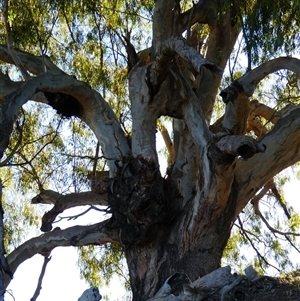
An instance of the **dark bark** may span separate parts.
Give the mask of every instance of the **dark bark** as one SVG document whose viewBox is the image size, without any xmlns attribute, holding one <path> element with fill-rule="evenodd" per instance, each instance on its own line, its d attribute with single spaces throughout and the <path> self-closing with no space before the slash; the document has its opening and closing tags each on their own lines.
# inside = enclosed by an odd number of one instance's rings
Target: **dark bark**
<svg viewBox="0 0 300 301">
<path fill-rule="evenodd" d="M 188 277 L 193 281 L 209 273 L 219 267 L 222 254 L 228 240 L 234 216 L 234 210 L 229 210 L 235 206 L 235 199 L 232 194 L 230 202 L 233 203 L 225 210 L 213 218 L 203 207 L 203 212 L 197 212 L 199 221 L 196 228 L 192 229 L 190 223 L 193 212 L 188 208 L 182 212 L 179 212 L 172 224 L 166 225 L 161 225 L 152 235 L 152 239 L 151 243 L 144 246 L 130 246 L 124 249 L 130 273 L 131 286 L 133 291 L 133 301 L 140 300 L 142 301 L 154 296 L 163 283 L 168 277 L 176 272 L 187 273 Z"/>
</svg>

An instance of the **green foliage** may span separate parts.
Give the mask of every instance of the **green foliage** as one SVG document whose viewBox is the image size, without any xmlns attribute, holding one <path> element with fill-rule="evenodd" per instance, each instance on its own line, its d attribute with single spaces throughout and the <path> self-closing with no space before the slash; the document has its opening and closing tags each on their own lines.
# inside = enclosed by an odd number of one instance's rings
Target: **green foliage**
<svg viewBox="0 0 300 301">
<path fill-rule="evenodd" d="M 79 249 L 79 257 L 78 264 L 80 269 L 80 273 L 81 277 L 87 281 L 89 285 L 94 286 L 100 287 L 105 285 L 109 285 L 114 275 L 118 275 L 121 281 L 125 286 L 125 288 L 129 289 L 129 280 L 128 275 L 124 274 L 125 267 L 123 251 L 122 251 L 121 247 L 115 244 L 107 244 L 100 247 L 91 246 L 81 247 Z"/>
<path fill-rule="evenodd" d="M 261 1 L 257 0 L 251 1 L 241 1 L 237 0 L 236 3 L 243 17 L 243 21 L 246 37 L 246 48 L 251 49 L 254 63 L 262 62 L 282 52 L 291 55 L 299 46 L 299 30 L 300 22 L 299 15 L 300 3 L 298 0 L 286 1 L 287 0 L 275 1 L 267 0 Z"/>
</svg>

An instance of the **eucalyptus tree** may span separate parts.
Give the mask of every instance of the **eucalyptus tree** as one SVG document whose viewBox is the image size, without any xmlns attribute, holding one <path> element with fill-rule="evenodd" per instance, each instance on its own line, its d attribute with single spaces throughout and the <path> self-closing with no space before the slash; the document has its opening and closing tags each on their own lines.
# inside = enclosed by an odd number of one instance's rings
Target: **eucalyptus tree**
<svg viewBox="0 0 300 301">
<path fill-rule="evenodd" d="M 233 226 L 236 221 L 244 238 L 250 237 L 249 231 L 244 231 L 240 216 L 251 201 L 256 216 L 276 235 L 281 235 L 296 247 L 293 235 L 297 228 L 296 215 L 292 215 L 279 194 L 274 177 L 283 170 L 299 161 L 299 115 L 297 78 L 300 74 L 300 61 L 290 56 L 299 48 L 299 1 L 281 1 L 205 0 L 196 2 L 175 0 L 139 1 L 29 1 L 19 0 L 1 3 L 0 58 L 1 62 L 0 103 L 0 133 L 1 177 L 5 180 L 9 167 L 15 165 L 23 169 L 15 176 L 20 183 L 31 178 L 33 185 L 21 186 L 28 192 L 33 204 L 51 204 L 53 208 L 42 216 L 41 229 L 45 233 L 22 243 L 6 257 L 9 268 L 12 274 L 21 263 L 38 253 L 47 256 L 53 248 L 60 246 L 86 246 L 110 244 L 117 245 L 123 250 L 129 270 L 130 283 L 134 300 L 146 300 L 154 295 L 166 278 L 175 272 L 184 272 L 192 280 L 211 272 L 219 266 Z M 53 223 L 64 210 L 83 205 L 107 207 L 108 218 L 92 225 L 53 229 Z M 287 218 L 294 221 L 283 225 L 271 226 L 259 207 L 261 201 L 271 191 Z M 255 92 L 261 81 L 270 74 L 283 69 L 289 72 L 278 77 L 284 87 L 280 91 L 280 81 L 276 83 L 277 90 L 266 105 L 256 99 L 264 94 Z M 160 169 L 162 163 L 157 151 L 156 138 L 158 129 L 164 136 L 167 152 L 167 172 Z M 247 54 L 247 70 L 233 70 L 239 56 Z M 61 123 L 73 124 L 72 139 L 66 139 Z M 225 105 L 223 115 L 216 121 L 215 114 L 220 106 L 220 96 Z M 44 114 L 49 106 L 55 109 L 58 117 L 49 118 Z M 68 181 L 71 191 L 67 194 L 60 182 L 61 177 Z M 172 126 L 171 135 L 161 119 L 165 117 Z M 225 86 L 224 68 L 228 65 L 230 75 Z M 40 189 L 36 196 L 32 198 L 33 189 Z M 71 150 L 80 145 L 80 154 Z M 260 260 L 267 260 L 255 249 Z M 91 181 L 91 188 L 86 187 L 88 177 Z M 93 136 L 97 139 L 101 152 L 97 148 Z M 34 141 L 39 143 L 26 149 Z M 8 275 L 5 280 L 6 286 L 10 280 Z M 283 53 L 289 56 L 275 58 Z M 25 104 L 31 100 L 29 109 Z M 50 144 L 50 149 L 41 146 Z"/>
</svg>

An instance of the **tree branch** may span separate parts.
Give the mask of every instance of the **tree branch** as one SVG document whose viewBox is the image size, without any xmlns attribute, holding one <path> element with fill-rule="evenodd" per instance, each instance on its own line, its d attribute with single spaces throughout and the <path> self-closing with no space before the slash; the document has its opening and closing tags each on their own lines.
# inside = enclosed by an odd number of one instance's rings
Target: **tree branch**
<svg viewBox="0 0 300 301">
<path fill-rule="evenodd" d="M 300 142 L 299 138 L 300 132 L 300 106 L 295 106 L 286 111 L 283 115 L 277 122 L 271 131 L 260 140 L 260 143 L 266 145 L 266 149 L 265 153 L 256 154 L 255 156 L 246 161 L 238 160 L 235 172 L 235 179 L 237 182 L 239 189 L 237 200 L 238 200 L 236 212 L 237 216 L 242 210 L 246 204 L 256 193 L 261 187 L 278 173 L 284 169 L 294 164 L 300 160 Z"/>
<path fill-rule="evenodd" d="M 96 205 L 109 206 L 107 201 L 108 197 L 106 193 L 102 195 L 91 192 L 71 193 L 72 194 L 63 195 L 51 190 L 44 190 L 38 195 L 32 199 L 31 204 L 54 204 L 54 207 L 49 211 L 45 213 L 42 219 L 41 231 L 46 232 L 50 231 L 52 228 L 52 224 L 57 216 L 65 210 L 75 207 L 79 206 L 92 205 Z"/>
<path fill-rule="evenodd" d="M 202 0 L 197 3 L 198 4 L 193 4 L 193 7 L 181 14 L 180 17 L 179 31 L 182 33 L 186 30 L 189 25 L 191 25 L 191 26 L 197 22 L 201 24 L 206 24 L 212 22 L 215 18 L 216 10 L 214 9 L 213 2 L 209 0 Z"/>
<path fill-rule="evenodd" d="M 243 223 L 241 221 L 239 217 L 238 218 L 239 225 L 240 231 L 242 236 L 247 239 L 250 244 L 260 260 L 259 263 L 262 269 L 264 270 L 264 269 L 261 262 L 262 261 L 266 263 L 265 264 L 272 267 L 278 271 L 278 272 L 280 271 L 277 267 L 273 265 L 268 261 L 267 260 L 259 251 L 257 247 L 256 247 L 251 239 L 248 234 L 247 231 L 245 231 L 243 227 Z"/>
<path fill-rule="evenodd" d="M 291 71 L 295 73 L 300 78 L 300 60 L 295 58 L 289 57 L 280 57 L 269 61 L 261 65 L 249 72 L 248 72 L 243 76 L 233 83 L 228 87 L 222 91 L 220 95 L 222 96 L 224 102 L 227 103 L 234 100 L 237 96 L 242 90 L 249 98 L 254 92 L 256 87 L 260 81 L 270 74 L 282 69 L 286 69 Z"/>
<path fill-rule="evenodd" d="M 8 75 L 4 74 L 0 71 L 0 103 L 4 101 L 7 95 L 11 94 L 14 91 L 21 86 L 22 82 L 15 82 L 10 79 Z"/>
<path fill-rule="evenodd" d="M 300 233 L 290 232 L 286 232 L 280 231 L 272 227 L 268 222 L 259 209 L 259 199 L 253 199 L 251 202 L 254 208 L 255 214 L 260 217 L 263 222 L 266 226 L 271 232 L 279 234 L 283 236 L 287 236 L 289 235 L 296 236 L 300 236 Z"/>
<path fill-rule="evenodd" d="M 13 275 L 12 271 L 10 269 L 7 259 L 5 255 L 6 254 L 4 246 L 4 228 L 3 217 L 4 213 L 2 205 L 2 190 L 3 188 L 2 181 L 0 178 L 0 301 L 4 301 L 5 287 L 4 283 L 5 275 L 6 273 L 12 280 Z"/>
<path fill-rule="evenodd" d="M 43 63 L 46 67 L 48 72 L 50 72 L 54 74 L 64 74 L 64 72 L 54 64 L 53 63 L 49 57 L 45 55 L 41 56 L 36 56 L 20 50 L 14 49 L 15 52 L 24 67 L 31 73 L 35 75 L 40 75 L 44 73 L 44 68 Z M 4 45 L 0 45 L 0 60 L 15 65 L 15 63 L 6 46 Z"/>
<path fill-rule="evenodd" d="M 300 77 L 300 60 L 289 57 L 282 57 L 270 61 L 263 64 L 249 72 L 226 88 L 220 94 L 226 104 L 226 109 L 222 125 L 226 129 L 231 133 L 239 135 L 245 134 L 247 127 L 247 122 L 250 110 L 250 103 L 249 98 L 253 93 L 258 83 L 270 73 L 283 69 L 287 69 L 293 71 Z"/>
<path fill-rule="evenodd" d="M 33 95 L 39 91 L 46 91 L 56 93 L 58 92 L 73 96 L 80 104 L 80 109 L 77 116 L 89 125 L 97 137 L 101 145 L 103 153 L 106 157 L 121 158 L 129 154 L 130 150 L 126 138 L 114 113 L 109 105 L 105 101 L 98 92 L 92 89 L 86 84 L 77 80 L 74 78 L 65 74 L 53 74 L 48 72 L 35 78 L 33 78 L 24 84 L 7 98 L 0 106 L 0 125 L 3 130 L 0 134 L 0 159 L 2 156 L 7 146 L 14 122 L 22 105 L 26 103 L 28 99 L 31 99 Z M 113 161 L 107 161 L 112 173 L 117 169 Z"/>
<path fill-rule="evenodd" d="M 42 288 L 42 283 L 45 273 L 47 265 L 51 259 L 51 256 L 44 256 L 44 261 L 40 275 L 38 281 L 37 287 L 33 296 L 30 300 L 31 301 L 36 301 L 36 300 L 38 297 Z"/>
<path fill-rule="evenodd" d="M 118 231 L 109 226 L 109 220 L 106 220 L 100 223 L 88 226 L 75 226 L 63 230 L 56 228 L 52 231 L 31 239 L 22 244 L 7 256 L 8 263 L 11 270 L 14 273 L 20 264 L 36 254 L 49 254 L 55 247 L 72 246 L 70 245 L 82 246 L 91 244 L 98 245 L 105 244 L 109 242 L 114 243 L 119 243 Z M 7 276 L 5 279 L 5 287 L 9 284 L 10 280 Z"/>
</svg>

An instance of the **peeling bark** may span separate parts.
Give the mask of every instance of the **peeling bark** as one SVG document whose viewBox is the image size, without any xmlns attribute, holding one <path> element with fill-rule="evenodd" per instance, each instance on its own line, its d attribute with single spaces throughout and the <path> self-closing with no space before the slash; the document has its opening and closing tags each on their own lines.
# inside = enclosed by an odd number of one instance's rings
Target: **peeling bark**
<svg viewBox="0 0 300 301">
<path fill-rule="evenodd" d="M 300 121 L 298 117 L 300 113 L 300 109 L 299 106 L 295 106 L 287 111 L 278 121 L 271 131 L 261 139 L 260 143 L 266 145 L 266 151 L 256 155 L 247 161 L 238 160 L 235 174 L 235 178 L 238 184 L 238 188 L 239 192 L 238 197 L 238 205 L 236 209 L 236 214 L 240 213 L 246 204 L 265 183 L 275 175 L 284 169 L 300 160 L 300 142 L 298 138 L 300 134 Z"/>
<path fill-rule="evenodd" d="M 115 243 L 120 243 L 118 235 L 116 230 L 109 227 L 109 221 L 103 221 L 101 223 L 89 226 L 76 226 L 61 230 L 60 228 L 56 228 L 52 231 L 31 239 L 22 244 L 7 256 L 8 263 L 12 273 L 14 273 L 20 264 L 36 254 L 49 254 L 54 248 L 59 247 L 76 245 L 77 246 L 82 246 L 91 244 L 100 245 L 104 244 L 108 242 Z M 10 277 L 5 277 L 5 286 L 7 287 L 10 281 Z"/>
</svg>

